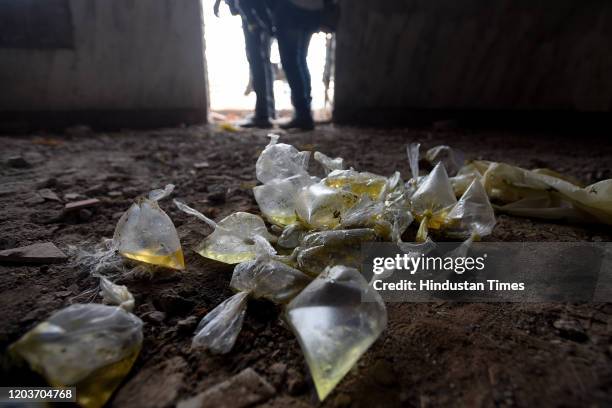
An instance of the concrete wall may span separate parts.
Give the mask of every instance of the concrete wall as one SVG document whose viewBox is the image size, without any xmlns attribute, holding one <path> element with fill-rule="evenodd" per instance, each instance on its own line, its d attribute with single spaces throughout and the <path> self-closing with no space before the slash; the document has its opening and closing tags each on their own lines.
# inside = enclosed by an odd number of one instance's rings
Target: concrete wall
<svg viewBox="0 0 612 408">
<path fill-rule="evenodd" d="M 80 122 L 92 121 L 102 125 L 118 120 L 122 126 L 137 125 L 158 125 L 205 120 L 207 103 L 202 14 L 200 0 L 68 0 L 72 20 L 74 47 L 67 49 L 48 49 L 0 48 L 0 109 L 5 119 L 17 118 L 49 120 L 63 119 Z"/>
<path fill-rule="evenodd" d="M 534 110 L 612 112 L 612 2 L 605 0 L 399 0 L 372 1 L 368 0 L 341 0 L 342 14 L 337 36 L 335 114 L 339 121 L 349 121 L 370 112 L 381 114 L 417 109 L 470 110 Z"/>
</svg>

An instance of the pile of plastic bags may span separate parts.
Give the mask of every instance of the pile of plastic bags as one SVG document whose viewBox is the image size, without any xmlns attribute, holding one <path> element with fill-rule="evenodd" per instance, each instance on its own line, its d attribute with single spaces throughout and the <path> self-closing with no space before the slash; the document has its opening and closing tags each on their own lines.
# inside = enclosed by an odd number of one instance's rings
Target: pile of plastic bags
<svg viewBox="0 0 612 408">
<path fill-rule="evenodd" d="M 214 353 L 227 353 L 232 349 L 241 330 L 249 298 L 269 300 L 283 308 L 285 320 L 298 339 L 319 397 L 322 401 L 383 332 L 387 322 L 387 312 L 383 300 L 361 274 L 360 246 L 362 242 L 381 241 L 395 242 L 403 250 L 416 256 L 432 249 L 435 239 L 461 240 L 463 251 L 474 241 L 491 234 L 496 222 L 493 210 L 516 215 L 612 224 L 612 179 L 584 187 L 549 170 L 527 170 L 502 163 L 479 161 L 465 162 L 463 154 L 446 146 L 438 146 L 425 152 L 425 159 L 435 166 L 431 172 L 421 176 L 419 166 L 420 146 L 412 143 L 407 149 L 412 178 L 403 181 L 399 172 L 386 176 L 345 168 L 343 158 L 331 158 L 319 152 L 313 154 L 326 176 L 319 178 L 309 174 L 310 154 L 278 141 L 278 136 L 273 136 L 256 163 L 256 177 L 262 184 L 254 187 L 254 195 L 263 216 L 272 226 L 269 230 L 263 217 L 239 211 L 216 222 L 180 201 L 173 201 L 180 210 L 197 218 L 214 229 L 194 250 L 203 257 L 234 265 L 230 287 L 236 293 L 207 314 L 198 325 L 192 343 L 193 349 L 206 349 Z M 136 201 L 119 220 L 113 239 L 106 242 L 105 249 L 79 256 L 79 261 L 98 277 L 104 302 L 114 305 L 76 304 L 59 311 L 30 331 L 12 346 L 12 350 L 27 361 L 53 385 L 79 385 L 80 405 L 88 407 L 101 407 L 131 367 L 142 344 L 142 322 L 132 314 L 134 298 L 126 287 L 114 284 L 104 274 L 106 267 L 121 260 L 137 261 L 145 265 L 182 270 L 185 266 L 181 244 L 172 221 L 157 203 L 170 194 L 175 186 L 169 185 Z"/>
</svg>

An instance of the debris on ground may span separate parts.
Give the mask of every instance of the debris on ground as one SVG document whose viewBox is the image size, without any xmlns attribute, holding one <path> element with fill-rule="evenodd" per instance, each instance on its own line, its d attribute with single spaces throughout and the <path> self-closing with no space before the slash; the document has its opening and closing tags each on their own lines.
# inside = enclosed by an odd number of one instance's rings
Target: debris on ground
<svg viewBox="0 0 612 408">
<path fill-rule="evenodd" d="M 68 259 L 67 255 L 58 248 L 52 242 L 46 242 L 44 243 L 38 243 L 26 246 L 0 251 L 0 262 L 28 263 L 41 264 L 46 264 L 66 261 Z"/>
</svg>

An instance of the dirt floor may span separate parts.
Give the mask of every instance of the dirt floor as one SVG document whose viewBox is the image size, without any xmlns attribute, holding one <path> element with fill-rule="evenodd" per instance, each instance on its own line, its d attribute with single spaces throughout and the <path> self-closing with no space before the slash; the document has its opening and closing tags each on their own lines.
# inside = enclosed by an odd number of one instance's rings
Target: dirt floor
<svg viewBox="0 0 612 408">
<path fill-rule="evenodd" d="M 434 304 L 389 304 L 389 327 L 322 405 L 326 407 L 428 406 L 612 406 L 612 304 L 460 304 L 442 302 Z M 141 132 L 93 133 L 78 127 L 63 133 L 0 137 L 0 250 L 50 240 L 61 248 L 95 242 L 112 235 L 118 218 L 138 195 L 172 182 L 178 186 L 174 195 L 216 219 L 238 210 L 259 213 L 251 189 L 255 184 L 255 161 L 267 141 L 266 132 L 222 132 L 206 126 Z M 304 407 L 317 405 L 298 343 L 281 321 L 279 310 L 265 302 L 250 302 L 243 330 L 232 353 L 221 357 L 189 351 L 196 321 L 231 294 L 228 286 L 233 267 L 203 259 L 190 249 L 210 230 L 177 210 L 169 199 L 161 204 L 176 224 L 186 254 L 187 270 L 173 275 L 122 279 L 136 297 L 135 313 L 145 321 L 143 348 L 137 362 L 109 405 L 121 407 L 171 406 L 233 376 L 249 366 L 275 387 L 275 395 L 259 404 L 266 407 Z M 612 142 L 583 135 L 560 137 L 548 135 L 450 129 L 360 129 L 325 125 L 312 132 L 286 134 L 282 140 L 305 150 L 317 150 L 346 159 L 354 168 L 389 175 L 396 169 L 409 176 L 405 145 L 418 140 L 427 148 L 443 143 L 464 150 L 468 157 L 503 161 L 530 168 L 546 166 L 589 183 L 612 176 Z M 40 266 L 0 265 L 0 346 L 2 350 L 54 310 L 80 299 L 76 296 L 96 286 L 96 281 L 69 263 Z M 490 240 L 513 241 L 612 241 L 612 229 L 601 227 L 574 226 L 501 216 Z M 3 360 L 2 385 L 42 384 L 40 378 Z M 59 216 L 66 201 L 99 197 L 101 206 L 69 217 Z M 224 396 L 231 407 L 247 401 L 229 388 Z M 55 192 L 61 201 L 44 200 L 37 192 L 46 187 Z M 9 157 L 21 155 L 29 167 L 6 163 Z"/>
</svg>

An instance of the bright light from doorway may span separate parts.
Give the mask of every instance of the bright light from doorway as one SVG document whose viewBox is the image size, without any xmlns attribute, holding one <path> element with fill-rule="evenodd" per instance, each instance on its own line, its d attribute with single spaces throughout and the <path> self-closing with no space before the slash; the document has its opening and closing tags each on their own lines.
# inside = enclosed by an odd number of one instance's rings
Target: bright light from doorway
<svg viewBox="0 0 612 408">
<path fill-rule="evenodd" d="M 247 95 L 245 93 L 249 80 L 249 69 L 245 51 L 244 39 L 240 17 L 231 15 L 225 3 L 222 3 L 219 19 L 213 13 L 213 0 L 203 2 L 205 35 L 210 105 L 212 111 L 226 110 L 253 110 L 255 103 L 255 94 L 252 92 Z M 312 38 L 309 49 L 308 60 L 312 81 L 312 110 L 319 110 L 324 107 L 325 99 L 325 91 L 323 80 L 326 52 L 326 34 L 317 32 Z M 277 80 L 274 84 L 276 110 L 284 110 L 291 109 L 289 85 L 285 82 Z M 276 41 L 273 41 L 271 62 L 280 63 Z"/>
</svg>

